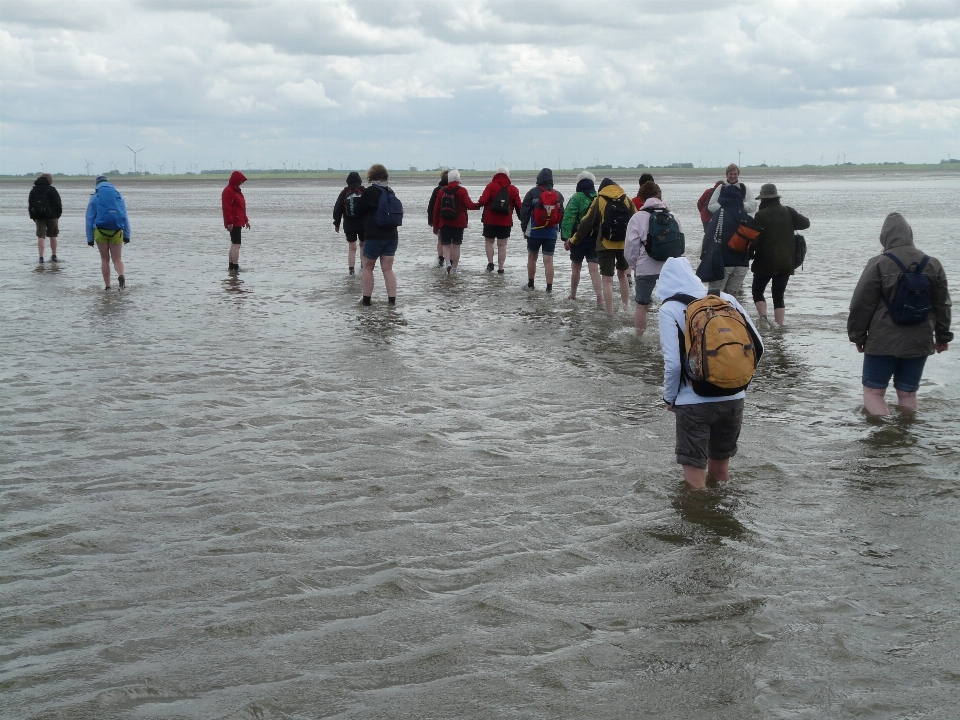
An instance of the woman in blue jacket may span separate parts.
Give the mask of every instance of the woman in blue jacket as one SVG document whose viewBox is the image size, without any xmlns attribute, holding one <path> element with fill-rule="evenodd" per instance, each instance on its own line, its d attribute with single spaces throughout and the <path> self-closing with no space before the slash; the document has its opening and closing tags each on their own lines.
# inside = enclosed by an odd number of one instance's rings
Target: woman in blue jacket
<svg viewBox="0 0 960 720">
<path fill-rule="evenodd" d="M 124 199 L 105 176 L 101 175 L 96 178 L 95 184 L 96 188 L 89 201 L 86 213 L 86 232 L 88 245 L 92 247 L 96 244 L 101 257 L 101 268 L 106 290 L 110 290 L 110 264 L 111 258 L 118 277 L 118 283 L 120 290 L 125 287 L 124 265 L 121 258 L 123 244 L 130 242 L 130 226 Z"/>
</svg>

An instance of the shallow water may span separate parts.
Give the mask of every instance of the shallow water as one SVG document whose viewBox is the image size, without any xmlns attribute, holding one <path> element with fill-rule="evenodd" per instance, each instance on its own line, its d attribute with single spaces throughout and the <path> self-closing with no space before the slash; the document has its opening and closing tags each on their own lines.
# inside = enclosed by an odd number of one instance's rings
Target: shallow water
<svg viewBox="0 0 960 720">
<path fill-rule="evenodd" d="M 119 184 L 130 208 L 134 241 L 124 249 L 129 291 L 104 293 L 95 252 L 83 243 L 82 216 L 90 188 L 65 183 L 59 266 L 37 267 L 24 187 L 0 184 L 2 402 L 0 572 L 0 677 L 5 717 L 18 718 L 634 718 L 949 718 L 960 695 L 960 552 L 957 541 L 960 413 L 954 349 L 927 362 L 918 417 L 867 421 L 860 412 L 859 357 L 845 336 L 846 306 L 887 211 L 899 208 L 913 225 L 918 244 L 957 274 L 960 180 L 953 174 L 794 178 L 778 184 L 786 202 L 811 217 L 808 261 L 787 290 L 789 328 L 766 337 L 768 351 L 748 397 L 741 446 L 728 488 L 685 493 L 673 455 L 673 422 L 660 401 L 662 372 L 655 318 L 642 342 L 633 337 L 631 313 L 609 320 L 595 310 L 587 282 L 584 302 L 565 301 L 570 266 L 559 252 L 555 294 L 525 292 L 523 244 L 512 238 L 506 276 L 487 275 L 477 219 L 468 230 L 460 278 L 441 276 L 422 214 L 431 186 L 397 186 L 408 213 L 398 256 L 399 307 L 388 309 L 379 278 L 372 308 L 359 307 L 359 280 L 346 277 L 345 243 L 328 218 L 339 185 L 257 180 L 245 184 L 253 230 L 244 235 L 239 279 L 226 277 L 227 240 L 219 218 L 219 183 Z M 663 193 L 694 238 L 699 224 L 694 202 L 708 181 L 665 179 Z"/>
</svg>

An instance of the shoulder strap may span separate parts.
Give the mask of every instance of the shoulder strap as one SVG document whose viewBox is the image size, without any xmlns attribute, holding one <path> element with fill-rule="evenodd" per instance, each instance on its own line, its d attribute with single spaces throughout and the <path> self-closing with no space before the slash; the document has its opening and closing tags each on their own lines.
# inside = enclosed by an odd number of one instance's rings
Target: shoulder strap
<svg viewBox="0 0 960 720">
<path fill-rule="evenodd" d="M 678 293 L 670 297 L 662 302 L 676 301 L 686 305 L 688 305 L 698 299 L 687 294 L 682 293 Z"/>
<path fill-rule="evenodd" d="M 924 256 L 920 262 L 917 267 L 917 273 L 920 274 L 922 273 L 929 260 L 929 256 L 924 255 Z"/>
<path fill-rule="evenodd" d="M 908 269 L 902 262 L 899 258 L 891 253 L 884 253 L 884 256 L 889 258 L 893 260 L 902 272 L 908 272 Z"/>
</svg>

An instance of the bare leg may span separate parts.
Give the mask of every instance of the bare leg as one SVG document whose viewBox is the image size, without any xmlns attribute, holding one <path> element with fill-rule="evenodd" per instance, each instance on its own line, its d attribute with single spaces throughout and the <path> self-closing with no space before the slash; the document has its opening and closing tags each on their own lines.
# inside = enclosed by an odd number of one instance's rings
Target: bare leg
<svg viewBox="0 0 960 720">
<path fill-rule="evenodd" d="M 109 252 L 112 259 L 114 268 L 118 276 L 125 274 L 124 265 L 121 259 L 121 255 L 123 246 L 122 244 L 111 244 L 109 247 Z"/>
<path fill-rule="evenodd" d="M 767 318 L 767 305 L 766 301 L 758 301 L 755 303 L 758 314 L 761 318 Z"/>
<path fill-rule="evenodd" d="M 57 237 L 50 237 L 50 244 L 51 252 L 52 256 L 56 256 L 57 252 Z"/>
<path fill-rule="evenodd" d="M 534 280 L 536 274 L 537 262 L 539 255 L 538 253 L 528 253 L 528 261 L 527 266 L 528 280 Z"/>
<path fill-rule="evenodd" d="M 594 262 L 588 262 L 588 270 L 597 300 L 597 305 L 600 306 L 603 304 L 602 288 L 601 278 L 598 264 Z"/>
<path fill-rule="evenodd" d="M 441 245 L 441 253 L 444 259 L 444 264 L 450 267 L 451 263 L 451 249 L 452 245 Z"/>
<path fill-rule="evenodd" d="M 545 268 L 546 283 L 552 286 L 554 278 L 554 269 L 553 256 L 544 254 L 543 258 L 544 270 Z"/>
<path fill-rule="evenodd" d="M 393 268 L 394 260 L 394 256 L 382 256 L 380 259 L 381 270 L 383 275 L 385 286 L 388 298 L 392 297 L 396 298 L 397 282 Z M 371 269 L 371 284 L 372 282 L 372 267 Z"/>
<path fill-rule="evenodd" d="M 357 242 L 348 242 L 348 267 L 353 268 L 355 267 L 355 263 L 357 246 Z"/>
<path fill-rule="evenodd" d="M 39 257 L 43 258 L 45 250 L 45 238 L 41 236 L 37 238 Z"/>
<path fill-rule="evenodd" d="M 488 264 L 492 264 L 494 255 L 494 238 L 485 238 L 485 247 Z"/>
<path fill-rule="evenodd" d="M 645 332 L 647 325 L 648 306 L 638 304 L 635 313 L 635 330 L 638 337 L 639 337 Z"/>
<path fill-rule="evenodd" d="M 238 244 L 231 244 L 229 254 L 229 263 L 233 265 L 238 265 L 239 261 L 240 247 L 242 247 Z"/>
<path fill-rule="evenodd" d="M 877 416 L 885 416 L 889 414 L 889 410 L 884 399 L 885 389 L 880 389 L 863 387 L 863 400 L 864 408 L 869 414 Z"/>
<path fill-rule="evenodd" d="M 372 295 L 374 283 L 373 271 L 376 264 L 377 260 L 362 256 L 362 274 L 361 283 L 363 296 L 368 297 Z"/>
<path fill-rule="evenodd" d="M 497 242 L 498 269 L 503 270 L 507 252 L 507 239 L 499 239 Z"/>
<path fill-rule="evenodd" d="M 461 253 L 461 245 L 452 244 L 448 247 L 450 247 L 450 260 L 453 267 L 457 269 Z"/>
<path fill-rule="evenodd" d="M 101 270 L 105 287 L 110 287 L 110 255 L 107 243 L 95 243 L 101 258 Z"/>
<path fill-rule="evenodd" d="M 705 488 L 706 482 L 706 469 L 696 467 L 689 465 L 682 465 L 684 475 L 684 479 L 690 489 L 701 489 Z"/>
<path fill-rule="evenodd" d="M 729 473 L 729 459 L 718 460 L 712 459 L 708 459 L 707 477 L 716 481 L 723 482 L 729 482 L 730 478 Z"/>
<path fill-rule="evenodd" d="M 774 310 L 776 323 L 781 326 L 785 325 L 785 308 L 775 308 Z"/>
<path fill-rule="evenodd" d="M 604 275 L 602 278 L 602 293 L 607 314 L 612 317 L 614 313 L 613 308 L 613 304 L 612 277 Z"/>
<path fill-rule="evenodd" d="M 912 392 L 910 393 L 897 390 L 898 403 L 901 410 L 909 412 L 917 412 L 918 408 L 917 403 L 917 392 Z"/>
<path fill-rule="evenodd" d="M 571 291 L 568 299 L 574 300 L 576 299 L 576 295 L 580 279 L 582 264 L 571 263 Z"/>
<path fill-rule="evenodd" d="M 630 295 L 630 288 L 626 271 L 618 271 L 618 275 L 620 291 L 623 308 L 628 310 Z"/>
</svg>

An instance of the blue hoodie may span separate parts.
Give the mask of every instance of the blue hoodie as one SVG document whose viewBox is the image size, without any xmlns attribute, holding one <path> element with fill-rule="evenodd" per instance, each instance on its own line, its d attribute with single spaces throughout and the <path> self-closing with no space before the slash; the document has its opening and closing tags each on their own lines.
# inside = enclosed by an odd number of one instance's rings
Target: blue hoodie
<svg viewBox="0 0 960 720">
<path fill-rule="evenodd" d="M 121 195 L 110 182 L 100 182 L 96 187 L 95 192 L 91 195 L 86 212 L 86 232 L 88 244 L 94 244 L 94 228 L 100 228 L 110 230 L 123 229 L 123 240 L 129 240 L 131 234 L 129 221 L 124 201 Z"/>
</svg>

